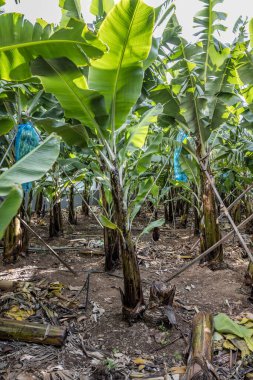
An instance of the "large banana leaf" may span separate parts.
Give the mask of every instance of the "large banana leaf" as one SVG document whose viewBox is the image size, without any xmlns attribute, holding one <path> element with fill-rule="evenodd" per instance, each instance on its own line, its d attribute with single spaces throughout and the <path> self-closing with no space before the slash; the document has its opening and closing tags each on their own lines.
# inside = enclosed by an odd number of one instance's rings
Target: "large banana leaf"
<svg viewBox="0 0 253 380">
<path fill-rule="evenodd" d="M 107 13 L 111 10 L 114 5 L 114 0 L 92 0 L 90 7 L 90 11 L 93 15 L 102 17 L 105 11 L 106 14 Z"/>
<path fill-rule="evenodd" d="M 54 94 L 59 101 L 63 108 L 67 118 L 72 118 L 76 119 L 93 130 L 99 129 L 99 125 L 103 126 L 107 119 L 103 97 L 96 91 L 89 90 L 84 76 L 74 64 L 66 58 L 47 60 L 41 58 L 37 58 L 32 65 L 32 70 L 33 74 L 39 76 L 46 91 Z"/>
<path fill-rule="evenodd" d="M 152 36 L 154 20 L 154 9 L 144 4 L 142 0 L 121 0 L 109 13 L 103 22 L 98 33 L 99 38 L 108 46 L 109 50 L 102 58 L 96 61 L 92 61 L 92 65 L 89 75 L 89 88 L 100 91 L 104 95 L 107 109 L 110 114 L 110 127 L 112 131 L 121 126 L 125 121 L 128 114 L 140 95 L 143 79 L 143 62 L 148 57 L 152 43 Z"/>
<path fill-rule="evenodd" d="M 81 148 L 86 148 L 89 140 L 89 136 L 84 126 L 80 124 L 76 125 L 72 125 L 62 122 L 49 118 L 44 119 L 40 119 L 32 118 L 33 121 L 40 130 L 45 131 L 50 134 L 54 132 L 58 135 L 70 146 L 77 146 Z"/>
<path fill-rule="evenodd" d="M 20 160 L 15 163 L 12 167 L 0 175 L 0 195 L 5 196 L 9 194 L 14 185 L 20 185 L 27 182 L 31 182 L 40 179 L 52 166 L 57 158 L 59 154 L 60 148 L 60 141 L 58 137 L 54 134 L 52 134 L 41 144 L 25 156 Z"/>
<path fill-rule="evenodd" d="M 210 63 L 210 54 L 214 56 L 215 53 L 214 40 L 213 36 L 215 31 L 225 31 L 226 27 L 220 22 L 226 19 L 226 13 L 214 10 L 215 6 L 223 2 L 223 0 L 200 0 L 204 5 L 194 18 L 195 26 L 199 28 L 199 31 L 195 34 L 198 38 L 203 44 L 203 54 L 201 54 L 201 59 L 203 63 L 203 76 L 204 82 L 206 82 Z"/>
<path fill-rule="evenodd" d="M 106 49 L 104 44 L 91 32 L 83 22 L 75 19 L 71 19 L 65 28 L 60 28 L 53 33 L 52 27 L 41 20 L 34 25 L 27 20 L 25 20 L 23 15 L 19 14 L 1 14 L 0 19 L 0 79 L 11 80 L 25 80 L 31 76 L 30 67 L 30 61 L 39 56 L 46 58 L 53 58 L 65 56 L 72 60 L 77 66 L 86 66 L 89 57 L 95 59 L 101 57 Z"/>
<path fill-rule="evenodd" d="M 1 240 L 3 236 L 6 229 L 15 215 L 16 215 L 21 205 L 23 197 L 23 192 L 21 187 L 14 186 L 11 190 L 4 201 L 0 205 L 0 238 Z"/>
<path fill-rule="evenodd" d="M 62 9 L 62 12 L 64 17 L 80 19 L 82 19 L 81 10 L 81 1 L 79 0 L 61 0 L 59 1 L 59 5 Z"/>
</svg>

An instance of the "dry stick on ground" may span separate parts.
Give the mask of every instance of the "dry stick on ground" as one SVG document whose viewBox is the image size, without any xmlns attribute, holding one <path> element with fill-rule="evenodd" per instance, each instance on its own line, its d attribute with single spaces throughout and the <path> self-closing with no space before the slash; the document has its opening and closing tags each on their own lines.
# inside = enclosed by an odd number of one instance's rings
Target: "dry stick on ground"
<svg viewBox="0 0 253 380">
<path fill-rule="evenodd" d="M 247 192 L 253 188 L 253 184 L 249 186 L 247 186 L 249 187 L 242 192 L 244 193 L 242 193 L 227 207 L 227 211 L 230 211 L 233 207 L 234 206 L 242 199 Z M 199 244 L 200 240 L 199 238 L 194 244 L 190 250 L 191 253 L 196 247 Z M 219 215 L 218 220 L 226 214 L 224 212 Z"/>
<path fill-rule="evenodd" d="M 34 231 L 23 219 L 18 216 L 17 216 L 20 221 L 24 226 L 26 228 L 40 240 L 48 249 L 67 269 L 73 274 L 75 275 L 77 274 L 53 249 Z"/>
<path fill-rule="evenodd" d="M 190 262 L 184 266 L 166 280 L 167 283 L 182 273 L 194 264 L 200 260 L 224 242 L 230 237 L 233 236 L 234 232 L 235 231 L 231 231 L 227 234 L 221 239 L 211 247 L 201 254 L 195 258 Z M 250 221 L 253 219 L 253 214 L 250 215 L 250 216 L 237 226 L 238 229 L 243 227 L 244 226 Z"/>
<path fill-rule="evenodd" d="M 208 172 L 205 167 L 203 163 L 200 160 L 200 164 L 202 168 L 205 173 L 208 180 L 220 204 L 223 212 L 229 221 L 232 226 L 242 245 L 242 246 L 246 252 L 251 262 L 253 262 L 253 257 L 250 251 L 243 238 L 235 224 L 229 212 L 221 198 L 219 193 L 216 187 L 215 187 L 213 179 Z"/>
</svg>

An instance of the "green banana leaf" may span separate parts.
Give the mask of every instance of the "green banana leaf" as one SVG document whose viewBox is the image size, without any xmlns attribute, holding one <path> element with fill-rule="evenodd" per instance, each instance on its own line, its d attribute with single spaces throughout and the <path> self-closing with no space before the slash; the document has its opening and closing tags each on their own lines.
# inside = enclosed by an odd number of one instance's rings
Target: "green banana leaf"
<svg viewBox="0 0 253 380">
<path fill-rule="evenodd" d="M 90 11 L 93 15 L 101 17 L 104 15 L 104 12 L 107 13 L 113 8 L 114 4 L 114 0 L 92 0 L 90 7 Z"/>
<path fill-rule="evenodd" d="M 62 12 L 64 16 L 64 17 L 71 18 L 82 19 L 81 12 L 81 0 L 61 0 L 59 1 L 59 5 L 62 9 Z"/>
<path fill-rule="evenodd" d="M 50 118 L 41 119 L 37 118 L 32 118 L 32 120 L 37 127 L 42 131 L 45 131 L 50 134 L 55 133 L 61 137 L 65 141 L 67 145 L 72 146 L 77 146 L 81 148 L 86 148 L 89 140 L 89 136 L 84 126 L 80 124 L 76 125 L 72 125 Z"/>
<path fill-rule="evenodd" d="M 101 214 L 99 218 L 103 226 L 108 228 L 111 229 L 118 229 L 117 225 L 110 221 L 106 216 L 102 215 Z"/>
<path fill-rule="evenodd" d="M 160 227 L 164 225 L 165 223 L 165 219 L 160 219 L 156 220 L 152 222 L 146 227 L 144 228 L 139 237 L 145 234 L 147 234 L 151 232 L 155 227 Z"/>
<path fill-rule="evenodd" d="M 41 19 L 34 25 L 27 20 L 20 14 L 0 14 L 0 79 L 11 80 L 24 80 L 31 77 L 30 66 L 30 61 L 41 55 L 45 58 L 53 58 L 65 56 L 70 58 L 77 66 L 84 66 L 88 64 L 88 58 L 96 59 L 102 56 L 107 47 L 95 36 L 82 21 L 71 19 L 68 23 L 65 28 L 61 28 L 53 32 L 52 26 Z"/>
<path fill-rule="evenodd" d="M 252 352 L 253 350 L 253 341 L 252 337 L 253 333 L 253 329 L 250 329 L 244 326 L 242 326 L 230 319 L 226 314 L 222 313 L 220 313 L 214 317 L 214 328 L 218 333 L 225 334 L 232 334 L 244 339 L 248 347 Z"/>
<path fill-rule="evenodd" d="M 0 136 L 7 134 L 10 130 L 14 127 L 15 123 L 14 119 L 10 117 L 6 116 L 0 116 Z"/>
<path fill-rule="evenodd" d="M 15 215 L 16 215 L 21 205 L 23 197 L 23 192 L 21 187 L 16 186 L 11 189 L 6 198 L 0 205 L 0 238 L 1 240 L 3 236 L 6 229 Z"/>
<path fill-rule="evenodd" d="M 107 119 L 107 116 L 104 104 L 104 99 L 97 91 L 89 90 L 85 78 L 79 69 L 69 60 L 65 58 L 46 60 L 42 58 L 37 58 L 31 66 L 33 75 L 39 76 L 40 79 L 46 91 L 54 94 L 59 101 L 64 110 L 66 118 L 73 118 L 79 120 L 81 123 L 95 131 L 99 129 L 99 125 L 104 126 Z"/>
<path fill-rule="evenodd" d="M 109 13 L 103 22 L 98 33 L 99 38 L 108 46 L 108 52 L 100 59 L 96 61 L 92 61 L 89 76 L 89 87 L 100 92 L 104 95 L 107 110 L 110 114 L 110 127 L 113 132 L 123 124 L 132 107 L 136 102 L 140 96 L 144 72 L 143 67 L 143 63 L 148 57 L 152 44 L 152 36 L 154 21 L 154 9 L 148 6 L 141 0 L 121 0 Z"/>
<path fill-rule="evenodd" d="M 59 154 L 60 148 L 60 141 L 58 137 L 54 134 L 52 134 L 42 143 L 37 147 L 25 156 L 20 160 L 15 163 L 12 167 L 0 175 L 0 196 L 7 196 L 12 189 L 14 185 L 20 185 L 27 182 L 31 182 L 39 179 L 46 173 L 47 173 L 54 163 L 57 158 Z"/>
</svg>

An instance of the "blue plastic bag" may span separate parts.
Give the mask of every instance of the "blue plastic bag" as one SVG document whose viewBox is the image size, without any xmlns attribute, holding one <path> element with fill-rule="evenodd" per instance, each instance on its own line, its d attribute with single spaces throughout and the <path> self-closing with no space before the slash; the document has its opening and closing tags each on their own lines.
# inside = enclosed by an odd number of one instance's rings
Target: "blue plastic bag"
<svg viewBox="0 0 253 380">
<path fill-rule="evenodd" d="M 175 180 L 183 182 L 188 182 L 188 178 L 187 176 L 183 171 L 180 164 L 180 156 L 182 149 L 182 144 L 174 150 L 174 176 Z M 185 132 L 181 130 L 178 134 L 176 140 L 177 142 L 182 143 L 183 141 L 183 140 L 187 138 L 187 136 Z"/>
<path fill-rule="evenodd" d="M 17 161 L 21 159 L 26 155 L 31 152 L 34 148 L 38 146 L 40 142 L 40 138 L 38 134 L 34 128 L 31 122 L 29 122 L 25 124 L 20 124 L 18 127 L 18 131 L 15 140 L 15 160 Z M 32 183 L 30 182 L 26 183 L 22 184 L 22 185 L 24 192 L 28 192 L 32 187 Z"/>
</svg>

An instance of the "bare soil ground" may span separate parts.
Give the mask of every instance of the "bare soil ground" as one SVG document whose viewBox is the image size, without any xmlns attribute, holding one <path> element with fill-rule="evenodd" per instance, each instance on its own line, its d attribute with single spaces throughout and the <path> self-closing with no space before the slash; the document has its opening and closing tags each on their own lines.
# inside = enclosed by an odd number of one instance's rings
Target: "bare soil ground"
<svg viewBox="0 0 253 380">
<path fill-rule="evenodd" d="M 87 288 L 81 292 L 75 305 L 67 307 L 63 299 L 61 307 L 53 306 L 57 314 L 56 324 L 65 325 L 69 332 L 65 343 L 61 348 L 18 342 L 0 342 L 0 379 L 19 380 L 42 379 L 117 379 L 163 377 L 169 368 L 186 365 L 184 360 L 190 335 L 191 323 L 194 314 L 199 311 L 208 311 L 214 313 L 223 312 L 233 317 L 243 311 L 252 310 L 252 305 L 248 300 L 250 289 L 243 285 L 248 260 L 242 258 L 242 250 L 232 238 L 224 247 L 225 257 L 228 269 L 213 272 L 205 266 L 194 265 L 170 283 L 176 285 L 176 295 L 174 305 L 178 326 L 168 330 L 164 325 L 146 325 L 143 320 L 130 326 L 121 318 L 121 302 L 118 288 L 122 286 L 122 273 L 120 268 L 111 274 L 104 273 L 104 258 L 101 254 L 102 250 L 103 234 L 93 217 L 86 218 L 80 214 L 77 226 L 71 227 L 65 222 L 65 236 L 49 240 L 46 221 L 33 218 L 32 226 L 52 246 L 70 247 L 62 250 L 59 254 L 76 272 L 75 277 L 48 252 L 38 251 L 33 252 L 27 257 L 20 257 L 16 264 L 0 268 L 0 279 L 40 282 L 43 278 L 50 282 L 59 282 L 64 284 L 63 296 L 72 300 L 85 282 L 89 272 L 94 271 L 90 276 L 88 297 L 89 301 L 87 310 L 85 308 Z M 196 240 L 190 227 L 183 229 L 179 226 L 166 225 L 161 230 L 160 241 L 154 242 L 149 234 L 138 243 L 138 251 L 145 298 L 148 299 L 150 286 L 153 281 L 164 281 L 173 273 L 188 261 L 190 249 Z M 149 215 L 145 215 L 136 222 L 134 236 L 138 235 L 147 222 Z M 38 313 L 28 319 L 40 322 L 49 322 L 44 314 Z M 100 255 L 85 253 L 89 247 L 95 249 Z M 40 246 L 39 242 L 32 238 L 31 243 L 35 246 Z M 82 244 L 84 248 L 76 252 L 76 246 Z M 228 363 L 223 359 L 223 366 Z M 73 239 L 86 239 L 80 241 Z"/>
</svg>

